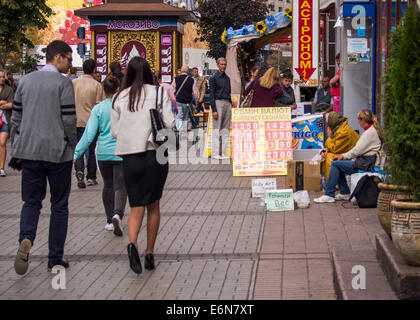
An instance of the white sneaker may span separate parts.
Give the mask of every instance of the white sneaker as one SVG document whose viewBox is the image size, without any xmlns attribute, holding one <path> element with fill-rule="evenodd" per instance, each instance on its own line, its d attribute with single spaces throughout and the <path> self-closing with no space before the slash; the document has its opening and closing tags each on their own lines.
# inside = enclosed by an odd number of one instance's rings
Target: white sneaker
<svg viewBox="0 0 420 320">
<path fill-rule="evenodd" d="M 118 236 L 122 236 L 123 235 L 121 225 L 121 219 L 119 215 L 117 214 L 115 214 L 112 218 L 114 234 Z"/>
<path fill-rule="evenodd" d="M 5 171 L 3 170 L 5 169 L 0 169 L 0 175 L 1 177 L 5 177 L 6 175 Z"/>
<path fill-rule="evenodd" d="M 223 158 L 219 155 L 215 154 L 216 155 L 212 155 L 212 158 L 217 160 L 221 160 Z"/>
<path fill-rule="evenodd" d="M 111 223 L 109 223 L 105 225 L 105 230 L 110 231 L 114 231 L 114 225 Z"/>
<path fill-rule="evenodd" d="M 338 193 L 340 194 L 335 195 L 335 200 L 342 201 L 348 201 L 350 197 L 350 194 L 343 194 L 345 195 Z"/>
<path fill-rule="evenodd" d="M 221 156 L 222 161 L 223 160 L 230 159 L 232 158 L 229 156 Z"/>
<path fill-rule="evenodd" d="M 335 201 L 336 200 L 332 197 L 325 195 L 322 196 L 318 198 L 315 198 L 314 201 L 316 203 L 334 203 Z"/>
</svg>

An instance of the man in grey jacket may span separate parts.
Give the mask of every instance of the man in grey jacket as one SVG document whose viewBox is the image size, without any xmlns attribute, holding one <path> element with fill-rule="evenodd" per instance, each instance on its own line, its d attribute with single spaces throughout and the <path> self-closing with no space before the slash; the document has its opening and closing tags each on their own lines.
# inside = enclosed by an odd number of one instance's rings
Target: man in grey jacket
<svg viewBox="0 0 420 320">
<path fill-rule="evenodd" d="M 21 162 L 22 172 L 22 199 L 24 203 L 21 212 L 19 241 L 20 245 L 15 260 L 15 271 L 20 275 L 25 274 L 28 268 L 29 252 L 35 239 L 42 202 L 46 195 L 47 178 L 50 186 L 51 200 L 51 211 L 49 233 L 48 269 L 51 270 L 56 265 L 60 265 L 66 268 L 70 265 L 63 258 L 68 222 L 68 200 L 70 192 L 73 153 L 77 142 L 76 131 L 76 118 L 73 86 L 71 81 L 60 73 L 67 73 L 72 61 L 72 50 L 66 43 L 60 40 L 55 40 L 48 45 L 46 51 L 46 58 L 47 64 L 42 70 L 33 72 L 23 77 L 20 82 L 15 95 L 11 120 L 12 124 L 11 141 L 12 145 L 11 156 Z"/>
</svg>

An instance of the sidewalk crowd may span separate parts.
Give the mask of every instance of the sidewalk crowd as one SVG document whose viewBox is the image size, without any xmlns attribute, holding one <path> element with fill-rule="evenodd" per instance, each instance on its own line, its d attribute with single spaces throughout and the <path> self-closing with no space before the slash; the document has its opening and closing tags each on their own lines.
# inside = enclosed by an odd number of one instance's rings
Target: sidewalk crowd
<svg viewBox="0 0 420 320">
<path fill-rule="evenodd" d="M 83 75 L 78 77 L 72 65 L 72 50 L 64 41 L 56 40 L 48 45 L 46 51 L 46 66 L 23 77 L 17 87 L 9 77 L 10 86 L 6 85 L 6 73 L 0 70 L 0 103 L 2 124 L 0 132 L 0 175 L 5 177 L 6 142 L 10 131 L 11 149 L 10 167 L 22 171 L 22 199 L 24 203 L 21 211 L 19 245 L 14 264 L 15 272 L 22 276 L 28 271 L 30 252 L 36 238 L 39 216 L 49 182 L 51 197 L 51 212 L 48 245 L 48 266 L 50 270 L 55 266 L 69 267 L 69 262 L 64 259 L 64 246 L 67 236 L 72 170 L 74 168 L 78 188 L 97 185 L 97 165 L 103 179 L 102 199 L 106 218 L 105 230 L 112 231 L 120 238 L 123 234 L 122 222 L 127 199 L 130 207 L 127 230 L 129 241 L 127 251 L 130 269 L 138 274 L 142 273 L 138 242 L 144 215 L 147 210 L 147 244 L 144 254 L 144 268 L 152 271 L 155 267 L 154 250 L 160 224 L 160 204 L 169 169 L 168 163 L 163 164 L 157 160 L 158 144 L 154 133 L 155 125 L 151 120 L 151 110 L 160 106 L 162 123 L 165 128 L 179 130 L 181 140 L 187 138 L 188 118 L 206 111 L 205 98 L 208 89 L 210 106 L 214 120 L 214 128 L 218 134 L 213 142 L 213 159 L 229 159 L 226 154 L 229 131 L 232 114 L 231 88 L 230 79 L 226 72 L 227 61 L 224 57 L 217 60 L 218 71 L 209 79 L 199 76 L 197 68 L 193 68 L 191 78 L 189 66 L 183 66 L 171 85 L 162 82 L 160 74 L 153 74 L 148 62 L 140 57 L 132 58 L 123 72 L 118 62 L 111 62 L 110 73 L 102 82 L 93 59 L 83 62 Z M 327 114 L 328 138 L 321 155 L 324 160 L 322 169 L 327 181 L 324 195 L 314 200 L 318 203 L 328 203 L 348 199 L 350 191 L 344 176 L 375 165 L 380 159 L 376 156 L 382 147 L 382 131 L 373 114 L 367 109 L 358 114 L 359 123 L 364 132 L 360 137 L 348 124 L 348 119 L 340 115 L 336 107 L 339 100 L 336 75 L 331 80 L 324 76 L 323 87 L 316 92 L 313 110 Z M 261 66 L 252 69 L 252 76 L 245 89 L 246 104 L 241 107 L 297 107 L 298 96 L 291 71 Z M 335 195 L 337 184 L 340 193 Z"/>
</svg>

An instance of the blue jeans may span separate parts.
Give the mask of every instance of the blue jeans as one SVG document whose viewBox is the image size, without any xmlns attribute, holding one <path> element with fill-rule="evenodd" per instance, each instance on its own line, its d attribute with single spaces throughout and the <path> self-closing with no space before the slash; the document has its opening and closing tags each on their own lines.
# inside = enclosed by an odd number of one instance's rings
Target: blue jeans
<svg viewBox="0 0 420 320">
<path fill-rule="evenodd" d="M 181 134 L 185 136 L 188 128 L 188 119 L 189 113 L 188 108 L 188 104 L 177 102 L 178 112 L 178 113 L 175 118 L 176 122 L 176 127 L 178 131 L 183 131 L 185 132 Z"/>
<path fill-rule="evenodd" d="M 347 184 L 345 174 L 353 174 L 358 172 L 354 167 L 354 160 L 337 160 L 332 162 L 328 179 L 325 190 L 325 194 L 331 197 L 334 197 L 336 189 L 336 185 L 339 184 L 339 189 L 341 194 L 349 194 L 350 190 Z"/>
<path fill-rule="evenodd" d="M 71 186 L 72 161 L 57 163 L 42 161 L 26 160 L 22 160 L 22 199 L 24 203 L 22 208 L 20 220 L 20 231 L 19 242 L 26 238 L 33 244 L 36 236 L 37 229 L 42 202 L 46 196 L 47 184 L 47 179 L 50 185 L 51 203 L 51 210 L 49 230 L 49 251 L 48 258 L 49 262 L 57 262 L 63 258 L 64 248 L 67 233 L 69 212 L 68 207 L 68 199 L 70 194 Z"/>
</svg>

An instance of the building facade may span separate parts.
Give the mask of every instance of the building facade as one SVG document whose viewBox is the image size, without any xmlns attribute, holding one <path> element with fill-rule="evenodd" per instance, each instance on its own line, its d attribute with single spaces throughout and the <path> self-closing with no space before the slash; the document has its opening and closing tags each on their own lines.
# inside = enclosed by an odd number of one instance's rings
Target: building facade
<svg viewBox="0 0 420 320">
<path fill-rule="evenodd" d="M 269 14 L 277 13 L 278 12 L 282 12 L 286 10 L 287 9 L 292 7 L 292 0 L 268 0 L 267 3 L 269 10 Z"/>
</svg>

